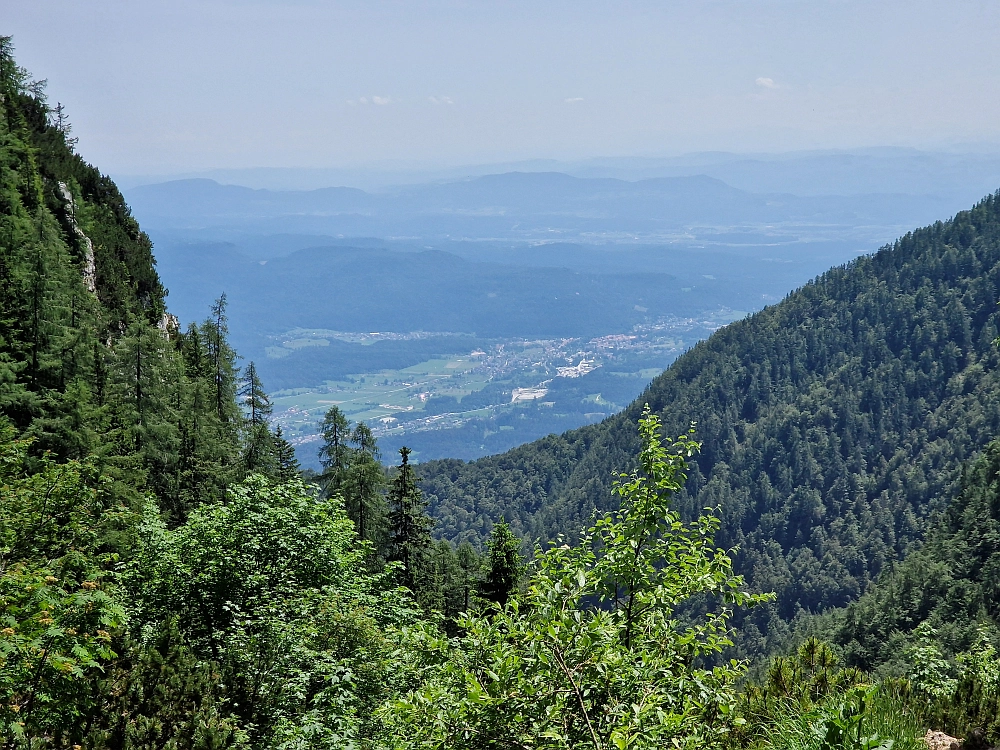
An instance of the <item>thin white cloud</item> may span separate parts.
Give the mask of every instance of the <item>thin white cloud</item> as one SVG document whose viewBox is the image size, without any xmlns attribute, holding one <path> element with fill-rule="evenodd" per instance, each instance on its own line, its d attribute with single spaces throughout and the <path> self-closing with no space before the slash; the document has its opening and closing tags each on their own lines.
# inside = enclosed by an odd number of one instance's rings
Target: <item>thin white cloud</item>
<svg viewBox="0 0 1000 750">
<path fill-rule="evenodd" d="M 444 96 L 434 97 L 436 96 L 429 96 L 428 101 L 434 104 L 442 104 L 451 105 L 455 103 L 450 97 Z"/>
<path fill-rule="evenodd" d="M 758 87 L 769 89 L 775 89 L 779 88 L 778 83 L 777 85 L 773 79 L 766 77 L 759 77 L 754 81 Z"/>
<path fill-rule="evenodd" d="M 584 101 L 583 97 L 570 97 L 572 98 L 568 98 L 564 99 L 564 102 L 570 104 Z"/>
<path fill-rule="evenodd" d="M 362 96 L 356 100 L 352 99 L 345 102 L 351 106 L 375 104 L 376 105 L 388 105 L 392 101 L 390 97 L 372 96 L 373 97 Z"/>
</svg>

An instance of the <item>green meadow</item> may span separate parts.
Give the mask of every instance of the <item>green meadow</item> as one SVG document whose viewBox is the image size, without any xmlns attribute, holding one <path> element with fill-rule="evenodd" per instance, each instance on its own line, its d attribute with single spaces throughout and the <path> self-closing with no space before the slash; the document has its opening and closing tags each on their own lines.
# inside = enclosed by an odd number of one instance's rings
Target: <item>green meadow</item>
<svg viewBox="0 0 1000 750">
<path fill-rule="evenodd" d="M 483 388 L 490 379 L 479 359 L 466 355 L 432 359 L 406 368 L 353 375 L 341 380 L 327 381 L 322 388 L 288 390 L 276 393 L 273 399 L 276 419 L 292 440 L 316 434 L 316 424 L 331 406 L 337 406 L 353 421 L 364 421 L 374 426 L 384 425 L 394 415 L 422 412 L 425 402 L 433 395 L 446 395 L 460 398 Z"/>
</svg>

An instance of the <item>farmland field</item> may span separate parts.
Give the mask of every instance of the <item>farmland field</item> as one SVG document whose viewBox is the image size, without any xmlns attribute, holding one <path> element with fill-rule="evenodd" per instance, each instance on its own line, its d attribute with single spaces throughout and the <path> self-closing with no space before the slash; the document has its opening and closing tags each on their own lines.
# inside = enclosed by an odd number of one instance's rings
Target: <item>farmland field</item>
<svg viewBox="0 0 1000 750">
<path fill-rule="evenodd" d="M 316 467 L 319 425 L 329 407 L 338 406 L 352 422 L 364 422 L 373 428 L 387 461 L 401 444 L 412 448 L 417 461 L 448 455 L 468 459 L 537 437 L 601 420 L 627 406 L 679 353 L 723 324 L 745 313 L 723 309 L 701 319 L 672 319 L 592 339 L 486 340 L 463 337 L 451 340 L 466 351 L 432 357 L 408 367 L 351 374 L 316 387 L 283 390 L 274 393 L 275 421 L 294 445 L 304 465 Z M 298 329 L 283 337 L 282 354 L 319 346 L 333 338 L 371 344 L 372 337 L 408 337 L 426 334 L 352 334 Z"/>
<path fill-rule="evenodd" d="M 480 365 L 475 358 L 467 355 L 444 359 L 434 359 L 399 370 L 387 370 L 350 376 L 345 380 L 327 382 L 323 388 L 289 390 L 277 393 L 273 399 L 277 421 L 294 442 L 300 442 L 301 438 L 314 435 L 316 423 L 330 407 L 336 405 L 353 421 L 364 421 L 373 425 L 388 424 L 393 415 L 421 410 L 425 401 L 433 395 L 448 395 L 461 397 L 484 388 L 488 379 L 484 374 L 471 372 Z"/>
</svg>

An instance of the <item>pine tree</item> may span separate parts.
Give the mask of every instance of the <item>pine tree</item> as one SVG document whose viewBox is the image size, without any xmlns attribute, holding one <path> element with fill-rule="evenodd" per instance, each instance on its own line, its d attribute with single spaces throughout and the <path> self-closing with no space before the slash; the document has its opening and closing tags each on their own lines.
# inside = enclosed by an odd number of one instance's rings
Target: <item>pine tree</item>
<svg viewBox="0 0 1000 750">
<path fill-rule="evenodd" d="M 93 719 L 96 725 L 88 738 L 87 747 L 172 748 L 179 750 L 219 750 L 239 746 L 237 718 L 230 714 L 218 664 L 198 658 L 184 642 L 177 619 L 174 615 L 151 631 L 148 643 L 143 645 L 130 641 L 126 642 L 127 655 L 112 674 L 107 686 L 116 688 L 105 697 L 104 715 Z"/>
<path fill-rule="evenodd" d="M 339 491 L 345 479 L 351 451 L 349 444 L 351 433 L 349 420 L 338 407 L 333 406 L 326 413 L 321 428 L 323 443 L 319 451 L 320 462 L 324 470 L 320 477 L 321 486 L 327 494 L 331 495 Z"/>
<path fill-rule="evenodd" d="M 432 543 L 430 533 L 433 523 L 426 511 L 427 504 L 417 486 L 414 471 L 409 462 L 410 448 L 400 447 L 401 462 L 389 489 L 389 521 L 388 560 L 403 563 L 402 582 L 421 600 L 431 587 L 425 579 L 426 568 L 425 560 L 428 549 Z"/>
<path fill-rule="evenodd" d="M 270 475 L 277 473 L 273 437 L 270 431 L 269 420 L 273 412 L 273 408 L 269 398 L 264 390 L 256 370 L 255 364 L 251 361 L 245 371 L 237 394 L 245 414 L 247 432 L 244 453 L 244 465 L 247 472 L 258 472 Z"/>
<path fill-rule="evenodd" d="M 481 595 L 486 599 L 503 607 L 515 590 L 526 566 L 519 552 L 521 542 L 502 518 L 494 527 L 487 542 L 488 551 L 484 565 L 484 575 L 480 588 Z"/>
</svg>

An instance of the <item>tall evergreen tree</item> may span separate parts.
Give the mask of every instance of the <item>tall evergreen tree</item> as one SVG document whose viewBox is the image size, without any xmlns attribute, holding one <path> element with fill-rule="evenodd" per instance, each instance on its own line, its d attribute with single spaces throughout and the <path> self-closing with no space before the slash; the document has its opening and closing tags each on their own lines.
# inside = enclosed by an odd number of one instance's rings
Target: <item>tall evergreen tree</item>
<svg viewBox="0 0 1000 750">
<path fill-rule="evenodd" d="M 494 526 L 487 543 L 488 550 L 484 564 L 484 574 L 480 588 L 480 593 L 485 599 L 504 607 L 516 588 L 525 568 L 525 563 L 520 554 L 520 541 L 505 520 L 501 519 Z"/>
<path fill-rule="evenodd" d="M 273 437 L 275 456 L 277 467 L 277 478 L 281 481 L 288 481 L 300 477 L 301 467 L 296 457 L 294 446 L 284 438 L 282 430 L 279 425 L 275 430 Z"/>
<path fill-rule="evenodd" d="M 380 461 L 380 455 L 376 439 L 366 424 L 362 422 L 357 424 L 351 434 L 352 450 L 349 457 L 342 489 L 347 507 L 348 514 L 354 522 L 360 538 L 370 540 L 379 548 L 383 546 L 384 529 L 386 517 L 386 506 L 383 490 L 386 482 L 385 473 Z"/>
<path fill-rule="evenodd" d="M 223 424 L 236 425 L 238 414 L 235 407 L 237 372 L 236 363 L 237 355 L 228 342 L 227 296 L 224 292 L 213 304 L 210 316 L 202 325 L 202 332 L 211 365 L 211 375 L 214 387 L 215 406 L 218 418 Z"/>
<path fill-rule="evenodd" d="M 368 426 L 362 421 L 352 428 L 350 422 L 340 409 L 334 406 L 327 411 L 322 426 L 323 444 L 318 452 L 324 470 L 320 477 L 320 484 L 329 497 L 337 493 L 343 497 L 349 516 L 354 523 L 360 537 L 373 542 L 377 550 L 384 547 L 386 509 L 384 496 L 385 476 L 376 439 Z"/>
<path fill-rule="evenodd" d="M 264 390 L 256 369 L 255 364 L 251 361 L 245 370 L 237 394 L 245 413 L 246 423 L 246 435 L 244 451 L 244 465 L 247 472 L 258 472 L 271 475 L 277 473 L 277 463 L 275 459 L 275 448 L 269 422 L 273 409 L 270 399 Z"/>
<path fill-rule="evenodd" d="M 460 611 L 465 612 L 470 611 L 473 603 L 472 596 L 478 589 L 481 579 L 482 560 L 470 543 L 464 542 L 457 547 L 456 554 L 460 575 L 457 585 L 462 604 Z"/>
<path fill-rule="evenodd" d="M 249 424 L 255 426 L 268 425 L 273 409 L 270 399 L 263 387 L 253 361 L 251 361 L 244 372 L 238 392 L 240 402 L 244 408 Z"/>
<path fill-rule="evenodd" d="M 321 428 L 323 443 L 319 450 L 319 457 L 323 470 L 320 479 L 321 485 L 330 496 L 340 490 L 345 480 L 350 458 L 351 449 L 349 444 L 351 436 L 350 423 L 346 416 L 337 406 L 332 406 L 326 413 Z"/>
<path fill-rule="evenodd" d="M 421 600 L 423 594 L 434 588 L 426 579 L 425 557 L 432 542 L 430 532 L 433 522 L 426 511 L 427 504 L 418 486 L 413 468 L 409 463 L 410 449 L 404 446 L 400 450 L 401 462 L 391 483 L 388 496 L 389 504 L 389 534 L 387 558 L 391 561 L 398 561 L 403 564 L 402 581 Z"/>
<path fill-rule="evenodd" d="M 176 492 L 176 473 L 181 445 L 176 425 L 178 416 L 173 407 L 170 389 L 178 374 L 165 339 L 161 332 L 137 318 L 133 320 L 113 350 L 110 388 L 113 407 L 112 429 L 107 436 L 114 441 L 114 453 L 122 457 L 117 461 L 127 476 L 140 467 L 145 474 L 148 485 L 161 498 L 173 498 Z M 138 468 L 129 456 L 134 456 L 139 462 Z"/>
</svg>

